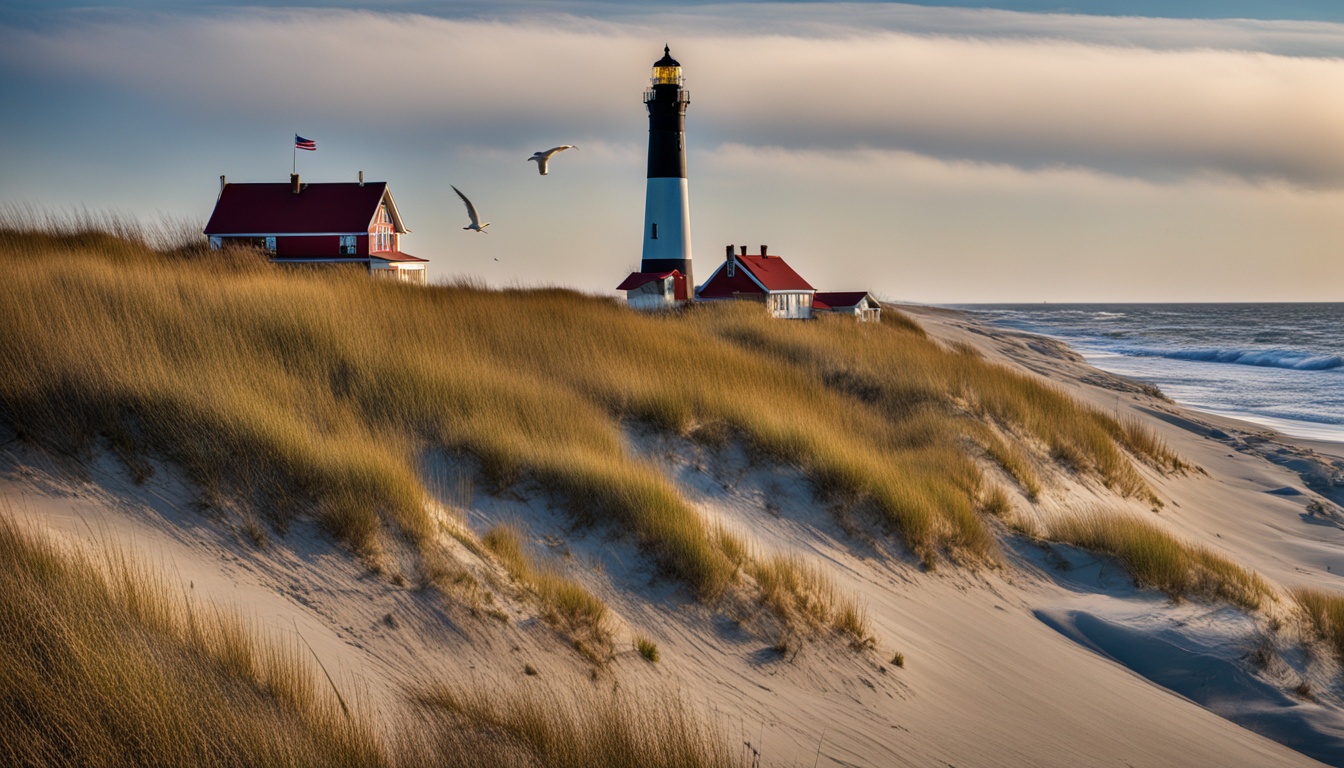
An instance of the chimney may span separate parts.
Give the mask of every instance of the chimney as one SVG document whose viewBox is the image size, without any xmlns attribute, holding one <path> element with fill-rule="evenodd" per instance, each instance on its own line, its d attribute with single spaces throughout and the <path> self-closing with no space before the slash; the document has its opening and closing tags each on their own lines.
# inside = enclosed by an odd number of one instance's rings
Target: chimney
<svg viewBox="0 0 1344 768">
<path fill-rule="evenodd" d="M 768 246 L 764 244 L 760 246 L 760 253 L 761 257 L 767 257 L 767 252 Z"/>
<path fill-rule="evenodd" d="M 358 176 L 358 181 L 360 187 L 364 186 L 364 177 L 363 172 L 364 171 L 360 170 Z"/>
<path fill-rule="evenodd" d="M 725 260 L 727 277 L 731 278 L 735 276 L 735 266 L 734 253 L 735 247 L 732 243 L 726 246 L 726 253 Z"/>
<path fill-rule="evenodd" d="M 225 175 L 220 175 L 220 194 L 222 194 L 227 183 Z"/>
<path fill-rule="evenodd" d="M 739 247 L 741 248 L 741 254 L 744 258 L 747 254 L 747 250 L 748 246 L 744 245 L 743 245 Z"/>
<path fill-rule="evenodd" d="M 290 178 L 292 189 L 291 188 L 292 193 L 296 195 L 301 192 L 300 176 L 296 173 L 292 173 Z"/>
</svg>

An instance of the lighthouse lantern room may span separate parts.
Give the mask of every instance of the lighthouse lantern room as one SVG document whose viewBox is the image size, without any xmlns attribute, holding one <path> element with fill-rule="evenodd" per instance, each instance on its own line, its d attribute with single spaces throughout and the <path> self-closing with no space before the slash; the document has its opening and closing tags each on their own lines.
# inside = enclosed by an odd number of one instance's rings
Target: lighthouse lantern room
<svg viewBox="0 0 1344 768">
<path fill-rule="evenodd" d="M 690 102 L 689 92 L 684 89 L 681 65 L 670 56 L 670 50 L 666 45 L 663 57 L 653 65 L 651 85 L 643 94 L 650 122 L 645 219 L 641 268 L 641 273 L 681 272 L 689 286 L 693 286 L 689 207 L 685 146 L 685 111 Z"/>
</svg>

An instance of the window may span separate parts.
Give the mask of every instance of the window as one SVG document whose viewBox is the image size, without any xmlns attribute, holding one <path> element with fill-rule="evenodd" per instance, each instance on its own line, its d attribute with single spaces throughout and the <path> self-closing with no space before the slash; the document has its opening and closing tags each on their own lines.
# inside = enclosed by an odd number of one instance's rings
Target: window
<svg viewBox="0 0 1344 768">
<path fill-rule="evenodd" d="M 276 236 L 266 236 L 264 244 L 265 250 L 270 253 L 276 253 Z"/>
<path fill-rule="evenodd" d="M 656 222 L 651 224 L 651 239 L 658 239 L 658 235 L 657 226 Z"/>
<path fill-rule="evenodd" d="M 340 255 L 355 255 L 356 251 L 356 236 L 352 235 L 342 235 L 340 238 Z"/>
</svg>

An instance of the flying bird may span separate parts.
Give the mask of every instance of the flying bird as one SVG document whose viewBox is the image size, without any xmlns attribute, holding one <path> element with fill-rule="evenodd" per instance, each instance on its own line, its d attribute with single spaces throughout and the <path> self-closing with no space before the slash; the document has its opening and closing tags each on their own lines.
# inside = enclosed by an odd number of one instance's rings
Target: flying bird
<svg viewBox="0 0 1344 768">
<path fill-rule="evenodd" d="M 559 152 L 572 148 L 578 149 L 577 145 L 561 145 L 547 150 L 535 152 L 528 160 L 537 162 L 540 175 L 548 175 L 548 162 L 552 156 Z"/>
<path fill-rule="evenodd" d="M 481 223 L 477 210 L 470 200 L 459 190 L 455 186 L 450 185 L 464 203 L 471 222 L 469 226 L 463 227 L 464 230 L 473 230 L 479 233 L 489 234 L 484 229 L 489 226 L 490 222 Z"/>
</svg>

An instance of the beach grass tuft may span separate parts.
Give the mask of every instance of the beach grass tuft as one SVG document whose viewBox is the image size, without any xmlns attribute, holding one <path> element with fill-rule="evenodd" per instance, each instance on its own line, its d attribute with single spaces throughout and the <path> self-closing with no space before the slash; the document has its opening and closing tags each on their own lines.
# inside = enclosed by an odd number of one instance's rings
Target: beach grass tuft
<svg viewBox="0 0 1344 768">
<path fill-rule="evenodd" d="M 500 523 L 488 530 L 481 540 L 484 547 L 494 554 L 513 577 L 536 597 L 546 621 L 567 635 L 576 645 L 588 651 L 587 655 L 596 662 L 604 660 L 610 645 L 609 611 L 605 603 L 577 581 L 552 564 L 539 563 L 528 547 L 521 526 L 513 523 Z"/>
<path fill-rule="evenodd" d="M 1330 647 L 1340 661 L 1344 663 L 1344 593 L 1309 587 L 1299 587 L 1291 591 L 1292 596 L 1307 618 L 1313 631 Z"/>
<path fill-rule="evenodd" d="M 753 559 L 746 568 L 760 590 L 760 600 L 792 629 L 813 629 L 828 627 L 847 637 L 855 648 L 871 646 L 874 641 L 864 605 L 854 596 L 841 594 L 827 575 L 814 565 L 795 555 L 774 555 Z"/>
<path fill-rule="evenodd" d="M 660 652 L 655 642 L 648 637 L 640 635 L 635 637 L 634 642 L 634 646 L 641 656 L 651 663 L 657 663 L 660 659 Z"/>
<path fill-rule="evenodd" d="M 714 768 L 740 765 L 736 754 L 728 749 L 729 741 L 718 728 L 697 717 L 683 697 L 642 695 L 622 689 L 605 690 L 532 684 L 505 693 L 482 685 L 469 689 L 430 685 L 416 696 L 430 752 L 456 765 L 542 765 L 557 768 Z"/>
<path fill-rule="evenodd" d="M 1224 601 L 1248 610 L 1257 609 L 1272 593 L 1267 583 L 1258 575 L 1210 549 L 1183 541 L 1154 523 L 1130 514 L 1091 510 L 1050 521 L 1044 534 L 1046 538 L 1070 544 L 1114 557 L 1134 579 L 1137 586 L 1162 591 L 1174 599 L 1194 597 Z"/>
</svg>

